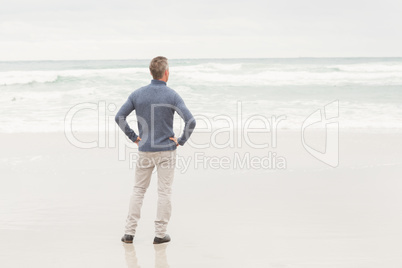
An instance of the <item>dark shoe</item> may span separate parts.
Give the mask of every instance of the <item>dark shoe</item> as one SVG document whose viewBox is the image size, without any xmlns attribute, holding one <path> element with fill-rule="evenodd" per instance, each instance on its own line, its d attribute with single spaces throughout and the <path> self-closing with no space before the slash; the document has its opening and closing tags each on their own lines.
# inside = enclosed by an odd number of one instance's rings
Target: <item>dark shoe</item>
<svg viewBox="0 0 402 268">
<path fill-rule="evenodd" d="M 127 243 L 133 243 L 134 236 L 132 235 L 125 234 L 121 239 L 122 242 Z"/>
<path fill-rule="evenodd" d="M 168 242 L 171 240 L 169 235 L 166 234 L 164 238 L 160 238 L 156 237 L 155 236 L 153 244 L 160 244 Z"/>
</svg>

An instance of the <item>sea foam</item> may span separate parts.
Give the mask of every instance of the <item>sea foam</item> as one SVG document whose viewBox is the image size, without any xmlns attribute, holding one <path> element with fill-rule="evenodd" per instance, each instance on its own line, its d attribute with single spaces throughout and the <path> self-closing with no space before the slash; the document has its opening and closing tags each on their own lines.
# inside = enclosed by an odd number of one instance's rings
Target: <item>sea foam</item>
<svg viewBox="0 0 402 268">
<path fill-rule="evenodd" d="M 170 76 L 168 85 L 180 94 L 194 115 L 211 119 L 214 127 L 226 127 L 224 123 L 215 119 L 221 115 L 237 119 L 240 104 L 244 120 L 254 115 L 261 115 L 267 117 L 284 115 L 287 119 L 280 123 L 282 127 L 288 129 L 300 129 L 305 119 L 316 110 L 335 100 L 339 100 L 339 127 L 347 129 L 364 128 L 379 129 L 402 129 L 402 105 L 402 59 L 396 58 L 375 59 L 365 58 L 339 58 L 333 59 L 302 58 L 298 59 L 202 59 L 170 60 Z M 0 132 L 28 132 L 63 131 L 66 114 L 77 105 L 88 103 L 98 105 L 105 102 L 106 107 L 117 107 L 106 110 L 107 116 L 113 116 L 132 91 L 149 83 L 151 79 L 148 67 L 148 61 L 140 60 L 124 61 L 17 62 L 9 63 L 0 61 L 0 112 L 2 116 L 0 120 Z M 98 111 L 85 110 L 79 113 L 74 124 L 74 129 L 78 131 L 98 131 Z"/>
</svg>

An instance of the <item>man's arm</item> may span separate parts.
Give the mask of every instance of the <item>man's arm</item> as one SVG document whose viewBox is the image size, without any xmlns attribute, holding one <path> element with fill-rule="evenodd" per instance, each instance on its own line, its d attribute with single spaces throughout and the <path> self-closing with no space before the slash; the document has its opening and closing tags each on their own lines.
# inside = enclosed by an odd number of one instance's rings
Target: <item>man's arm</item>
<svg viewBox="0 0 402 268">
<path fill-rule="evenodd" d="M 126 118 L 135 108 L 133 103 L 130 98 L 132 97 L 130 96 L 120 109 L 116 115 L 115 117 L 115 121 L 131 141 L 136 142 L 138 138 L 139 139 L 138 135 L 131 129 L 126 120 Z"/>
<path fill-rule="evenodd" d="M 188 140 L 192 133 L 196 125 L 196 122 L 193 116 L 189 110 L 186 106 L 182 98 L 177 94 L 176 97 L 176 103 L 175 107 L 176 111 L 181 117 L 184 120 L 185 124 L 183 132 L 181 136 L 177 139 L 177 143 L 180 145 L 184 145 L 184 143 Z"/>
</svg>

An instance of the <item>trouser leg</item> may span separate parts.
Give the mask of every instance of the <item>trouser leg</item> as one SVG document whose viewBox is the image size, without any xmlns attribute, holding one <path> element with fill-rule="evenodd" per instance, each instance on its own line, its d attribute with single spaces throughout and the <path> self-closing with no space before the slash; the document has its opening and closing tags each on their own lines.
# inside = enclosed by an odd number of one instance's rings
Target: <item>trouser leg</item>
<svg viewBox="0 0 402 268">
<path fill-rule="evenodd" d="M 143 202 L 144 196 L 146 191 L 149 186 L 153 170 L 155 165 L 153 159 L 148 153 L 144 152 L 139 152 L 139 158 L 136 165 L 135 178 L 135 183 L 129 205 L 129 212 L 127 217 L 126 224 L 125 233 L 131 235 L 135 235 L 137 225 L 140 218 L 141 213 L 141 209 Z"/>
<path fill-rule="evenodd" d="M 158 193 L 157 216 L 155 222 L 155 229 L 156 237 L 162 238 L 166 235 L 167 226 L 171 216 L 171 197 L 172 185 L 174 177 L 174 173 L 176 160 L 176 150 L 172 151 L 161 152 L 161 156 L 157 165 L 158 181 Z"/>
</svg>

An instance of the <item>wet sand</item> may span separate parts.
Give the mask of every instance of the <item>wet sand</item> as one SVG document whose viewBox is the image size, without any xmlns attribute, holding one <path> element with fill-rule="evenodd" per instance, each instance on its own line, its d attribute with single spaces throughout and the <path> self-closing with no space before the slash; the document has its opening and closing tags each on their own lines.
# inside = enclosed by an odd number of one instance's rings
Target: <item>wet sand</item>
<svg viewBox="0 0 402 268">
<path fill-rule="evenodd" d="M 156 176 L 153 180 L 145 198 L 142 216 L 133 245 L 123 245 L 120 241 L 123 230 L 134 177 L 134 169 L 130 168 L 130 156 L 135 156 L 136 149 L 126 149 L 125 160 L 119 160 L 118 148 L 81 149 L 70 145 L 63 133 L 42 133 L 0 134 L 0 212 L 0 263 L 2 267 L 276 267 L 400 267 L 402 263 L 402 213 L 402 183 L 400 179 L 402 172 L 402 144 L 399 133 L 367 132 L 340 132 L 339 167 L 333 168 L 312 157 L 301 145 L 300 133 L 288 131 L 278 133 L 277 148 L 255 149 L 245 145 L 221 149 L 214 148 L 196 149 L 186 146 L 179 148 L 178 155 L 190 163 L 186 168 L 178 167 L 173 190 L 173 212 L 168 231 L 173 241 L 166 246 L 154 246 L 152 242 L 154 235 L 153 221 L 156 213 Z M 258 159 L 267 156 L 269 151 L 286 160 L 286 168 L 235 167 L 203 162 L 216 161 L 225 157 L 232 161 L 247 154 Z M 322 144 L 322 133 L 311 133 L 310 144 Z M 96 138 L 95 133 L 77 133 L 80 138 L 90 141 Z M 192 139 L 197 142 L 207 138 L 196 132 Z"/>
</svg>

